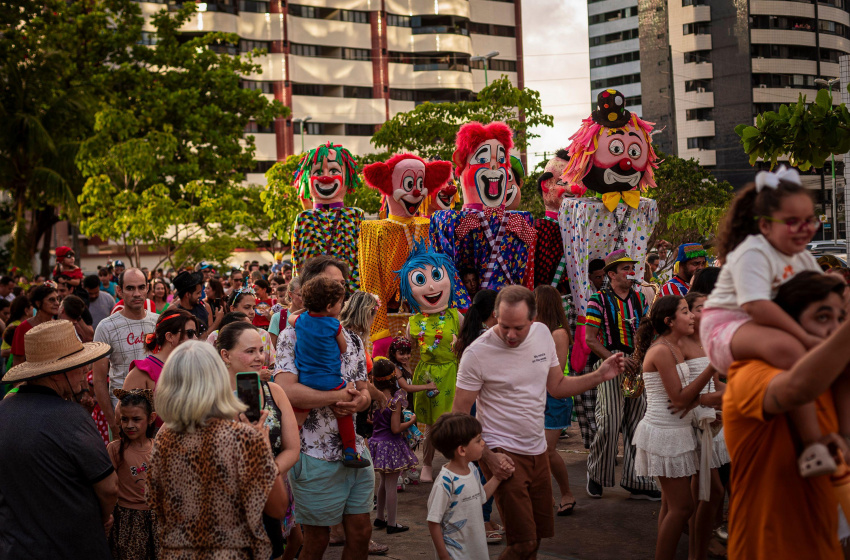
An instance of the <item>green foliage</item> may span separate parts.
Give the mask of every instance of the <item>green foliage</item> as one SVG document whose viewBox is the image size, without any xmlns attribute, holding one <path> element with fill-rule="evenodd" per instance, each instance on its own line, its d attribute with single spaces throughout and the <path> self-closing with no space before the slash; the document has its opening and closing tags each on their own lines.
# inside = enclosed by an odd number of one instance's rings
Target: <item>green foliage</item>
<svg viewBox="0 0 850 560">
<path fill-rule="evenodd" d="M 535 219 L 544 217 L 546 211 L 542 196 L 538 184 L 538 180 L 544 169 L 547 162 L 542 159 L 534 169 L 530 171 L 530 174 L 523 177 L 522 198 L 519 210 L 531 212 Z"/>
<path fill-rule="evenodd" d="M 648 246 L 654 247 L 659 239 L 671 243 L 674 251 L 683 242 L 700 242 L 708 246 L 711 245 L 718 224 L 734 195 L 733 187 L 727 181 L 719 181 L 693 158 L 687 160 L 660 152 L 656 149 L 659 159 L 663 160 L 655 172 L 655 180 L 658 187 L 647 192 L 645 196 L 656 200 L 661 219 L 656 226 Z M 667 262 L 672 264 L 672 259 L 668 258 Z"/>
<path fill-rule="evenodd" d="M 291 244 L 292 226 L 297 215 L 303 208 L 298 195 L 298 191 L 294 183 L 294 174 L 304 154 L 289 155 L 285 161 L 276 163 L 266 173 L 267 185 L 261 194 L 264 211 L 271 220 L 269 231 L 272 235 L 285 244 Z"/>
<path fill-rule="evenodd" d="M 184 41 L 178 30 L 189 21 L 196 9 L 195 3 L 185 3 L 177 14 L 164 9 L 151 18 L 157 37 L 156 49 L 133 44 L 130 61 L 112 70 L 112 96 L 96 116 L 94 134 L 82 144 L 76 162 L 87 180 L 79 200 L 83 214 L 81 229 L 85 234 L 123 241 L 127 255 L 137 263 L 141 244 L 165 248 L 166 258 L 175 268 L 204 259 L 222 262 L 226 247 L 251 245 L 267 224 L 262 210 L 259 190 L 243 186 L 244 170 L 253 166 L 254 136 L 244 136 L 244 129 L 252 119 L 266 127 L 274 118 L 288 115 L 288 109 L 276 101 L 269 102 L 259 91 L 240 88 L 239 77 L 259 72 L 252 53 L 236 56 L 221 54 L 210 48 L 216 44 L 236 44 L 239 38 L 235 34 L 211 33 Z"/>
<path fill-rule="evenodd" d="M 503 76 L 479 92 L 476 100 L 453 103 L 423 103 L 406 113 L 399 113 L 385 123 L 372 138 L 372 144 L 391 153 L 413 152 L 424 158 L 436 157 L 450 162 L 455 146 L 455 138 L 458 130 L 462 124 L 475 121 L 485 124 L 496 121 L 504 121 L 515 133 L 514 143 L 520 151 L 526 150 L 529 141 L 539 136 L 530 131 L 535 126 L 553 126 L 553 116 L 543 113 L 539 92 L 528 88 L 520 89 L 513 87 L 508 78 Z"/>
<path fill-rule="evenodd" d="M 756 125 L 740 124 L 734 130 L 740 137 L 745 151 L 749 156 L 751 165 L 756 163 L 759 158 L 770 162 L 771 168 L 776 165 L 779 158 L 787 156 L 791 165 L 805 171 L 813 168 L 822 168 L 829 156 L 847 153 L 850 149 L 850 112 L 844 104 L 833 106 L 831 93 L 825 89 L 820 89 L 814 103 L 807 103 L 804 95 L 800 95 L 796 104 L 780 106 L 778 112 L 769 111 L 756 116 Z"/>
</svg>

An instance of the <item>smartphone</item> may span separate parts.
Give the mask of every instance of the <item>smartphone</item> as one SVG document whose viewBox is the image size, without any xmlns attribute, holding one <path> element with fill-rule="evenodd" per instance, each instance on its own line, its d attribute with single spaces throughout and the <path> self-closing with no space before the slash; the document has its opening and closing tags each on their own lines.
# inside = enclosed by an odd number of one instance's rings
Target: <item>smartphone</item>
<svg viewBox="0 0 850 560">
<path fill-rule="evenodd" d="M 255 372 L 241 372 L 236 374 L 237 396 L 242 403 L 249 407 L 245 412 L 246 417 L 252 422 L 258 421 L 264 406 L 263 394 L 259 375 Z"/>
</svg>

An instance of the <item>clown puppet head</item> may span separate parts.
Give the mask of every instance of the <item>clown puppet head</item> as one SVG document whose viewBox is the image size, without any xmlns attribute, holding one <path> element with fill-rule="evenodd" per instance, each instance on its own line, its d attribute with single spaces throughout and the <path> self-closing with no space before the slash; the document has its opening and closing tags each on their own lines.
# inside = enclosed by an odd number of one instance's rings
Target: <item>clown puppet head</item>
<svg viewBox="0 0 850 560">
<path fill-rule="evenodd" d="M 505 124 L 498 121 L 484 126 L 476 121 L 462 126 L 458 132 L 456 139 L 456 149 L 452 157 L 455 168 L 455 174 L 460 180 L 463 191 L 464 207 L 498 207 L 504 205 L 508 189 L 508 177 L 510 165 L 509 152 L 513 145 L 511 129 Z"/>
<path fill-rule="evenodd" d="M 385 162 L 378 162 L 365 166 L 363 171 L 367 184 L 381 192 L 388 206 L 388 215 L 407 218 L 415 216 L 423 202 L 427 200 L 429 192 L 438 190 L 451 176 L 451 163 L 442 161 L 426 162 L 417 156 L 410 154 L 397 154 Z"/>
<path fill-rule="evenodd" d="M 409 303 L 411 309 L 416 313 L 430 314 L 443 312 L 453 303 L 454 299 L 455 280 L 457 272 L 452 261 L 447 255 L 434 251 L 425 240 L 417 240 L 413 250 L 403 266 L 397 273 L 400 281 L 399 288 L 401 296 Z"/>
<path fill-rule="evenodd" d="M 555 157 L 548 161 L 544 168 L 544 171 L 538 179 L 538 183 L 545 207 L 547 211 L 559 211 L 562 202 L 564 198 L 572 195 L 568 185 L 561 180 L 561 176 L 569 161 L 569 156 L 566 150 L 557 150 Z"/>
<path fill-rule="evenodd" d="M 653 123 L 648 123 L 626 109 L 624 95 L 616 90 L 608 89 L 598 93 L 597 107 L 590 117 L 584 120 L 578 132 L 573 135 L 568 150 L 570 160 L 562 176 L 563 181 L 572 185 L 574 194 L 581 195 L 590 190 L 603 194 L 655 187 L 654 174 L 657 158 L 651 143 L 651 134 Z"/>
<path fill-rule="evenodd" d="M 505 204 L 506 210 L 518 211 L 521 201 L 521 197 L 522 181 L 525 175 L 524 168 L 521 160 L 515 156 L 510 156 L 510 165 L 508 169 L 508 186 L 505 198 Z"/>
<path fill-rule="evenodd" d="M 342 203 L 347 192 L 351 192 L 358 186 L 360 181 L 356 168 L 356 163 L 351 153 L 340 145 L 335 145 L 329 142 L 309 152 L 303 157 L 295 174 L 295 179 L 298 186 L 299 196 L 303 199 L 312 200 L 313 206 Z"/>
<path fill-rule="evenodd" d="M 447 183 L 434 190 L 429 190 L 427 210 L 422 215 L 429 216 L 433 215 L 435 212 L 443 210 L 451 210 L 460 199 L 457 183 L 454 179 L 450 179 Z"/>
</svg>

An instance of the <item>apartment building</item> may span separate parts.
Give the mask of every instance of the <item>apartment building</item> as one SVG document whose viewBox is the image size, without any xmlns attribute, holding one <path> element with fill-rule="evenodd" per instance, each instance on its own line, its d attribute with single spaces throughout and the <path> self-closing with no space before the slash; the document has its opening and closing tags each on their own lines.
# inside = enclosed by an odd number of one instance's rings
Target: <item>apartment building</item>
<svg viewBox="0 0 850 560">
<path fill-rule="evenodd" d="M 604 89 L 613 88 L 622 92 L 626 97 L 626 106 L 630 110 L 642 115 L 641 98 L 641 72 L 638 12 L 638 0 L 588 0 L 588 17 L 591 99 L 595 100 L 599 92 Z"/>
<path fill-rule="evenodd" d="M 478 57 L 489 55 L 486 74 L 490 81 L 504 74 L 517 86 L 523 88 L 521 0 L 207 0 L 184 30 L 188 35 L 219 31 L 239 34 L 241 53 L 260 47 L 269 53 L 260 57 L 261 72 L 243 79 L 243 87 L 256 89 L 292 108 L 292 115 L 265 129 L 253 124 L 246 132 L 255 136 L 257 167 L 246 177 L 250 183 L 265 184 L 263 173 L 278 160 L 301 151 L 302 135 L 305 149 L 329 140 L 344 145 L 355 154 L 363 155 L 375 152 L 369 141 L 378 126 L 399 112 L 411 111 L 418 103 L 467 100 L 485 86 L 485 61 Z M 141 2 L 145 15 L 161 10 L 163 3 Z"/>
</svg>

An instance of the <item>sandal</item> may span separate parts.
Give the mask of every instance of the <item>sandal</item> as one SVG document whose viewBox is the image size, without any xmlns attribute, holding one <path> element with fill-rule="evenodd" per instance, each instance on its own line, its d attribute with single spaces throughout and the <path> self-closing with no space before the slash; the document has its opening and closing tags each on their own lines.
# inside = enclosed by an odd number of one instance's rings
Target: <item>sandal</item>
<svg viewBox="0 0 850 560">
<path fill-rule="evenodd" d="M 499 544 L 502 542 L 503 538 L 502 534 L 497 531 L 487 531 L 486 534 L 486 540 L 488 544 Z"/>
<path fill-rule="evenodd" d="M 382 556 L 387 554 L 389 550 L 389 546 L 387 545 L 377 543 L 370 539 L 369 545 L 368 554 L 373 555 Z"/>
<path fill-rule="evenodd" d="M 494 522 L 490 522 L 493 528 L 493 529 L 484 529 L 489 533 L 494 532 L 503 535 L 505 534 L 505 530 L 503 526 L 499 524 Z"/>
<path fill-rule="evenodd" d="M 570 516 L 574 510 L 576 505 L 576 501 L 566 504 L 559 504 L 559 507 L 557 509 L 557 516 Z"/>
<path fill-rule="evenodd" d="M 816 442 L 805 448 L 798 460 L 798 466 L 801 477 L 807 478 L 834 473 L 837 468 L 835 461 L 832 457 L 827 446 L 822 443 Z"/>
</svg>

